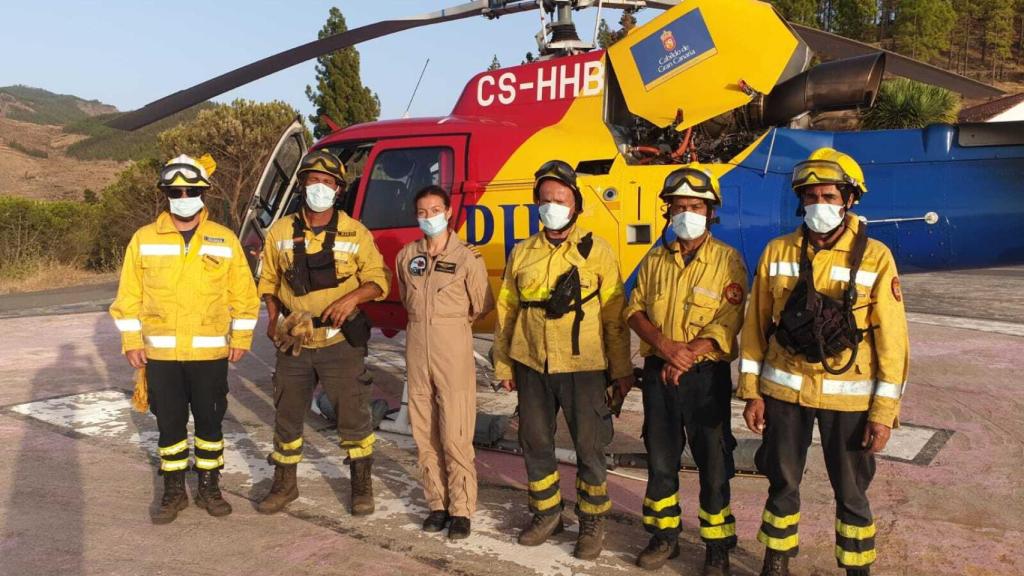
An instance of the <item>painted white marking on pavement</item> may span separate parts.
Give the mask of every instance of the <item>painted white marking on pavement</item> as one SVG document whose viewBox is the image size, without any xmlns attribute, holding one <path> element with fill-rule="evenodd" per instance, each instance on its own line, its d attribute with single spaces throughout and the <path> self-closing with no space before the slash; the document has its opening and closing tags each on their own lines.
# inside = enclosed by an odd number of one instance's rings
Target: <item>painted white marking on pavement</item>
<svg viewBox="0 0 1024 576">
<path fill-rule="evenodd" d="M 908 312 L 906 315 L 909 322 L 979 331 L 1024 337 L 1024 324 L 940 315 Z"/>
<path fill-rule="evenodd" d="M 129 400 L 123 392 L 107 390 L 21 404 L 10 408 L 14 412 L 91 437 L 113 439 L 120 445 L 131 444 L 156 455 L 158 435 L 152 415 L 132 413 Z M 455 543 L 444 539 L 445 545 L 472 554 L 511 563 L 546 576 L 578 574 L 583 567 L 626 570 L 626 563 L 615 554 L 605 553 L 596 563 L 577 560 L 571 555 L 573 543 L 571 538 L 533 548 L 526 554 L 509 532 L 507 516 L 516 507 L 511 501 L 488 503 L 487 509 L 479 509 L 473 517 L 474 530 L 470 538 Z M 271 442 L 259 440 L 238 423 L 230 422 L 224 434 L 226 487 L 247 488 L 272 477 L 273 468 L 265 459 L 272 447 Z M 428 511 L 421 503 L 419 479 L 401 464 L 397 469 L 380 466 L 374 470 L 376 501 L 375 522 L 391 519 L 422 518 Z M 349 474 L 338 451 L 336 438 L 329 432 L 323 435 L 308 435 L 299 474 L 311 484 L 323 483 L 325 478 L 347 479 Z M 317 491 L 306 492 L 295 504 L 320 515 L 337 515 L 341 523 L 349 522 L 335 498 L 316 498 Z M 377 445 L 409 452 L 416 448 L 412 438 L 379 432 Z M 419 523 L 404 523 L 400 526 L 415 538 L 436 538 L 422 532 Z M 134 432 L 133 418 L 136 425 L 149 427 Z"/>
</svg>

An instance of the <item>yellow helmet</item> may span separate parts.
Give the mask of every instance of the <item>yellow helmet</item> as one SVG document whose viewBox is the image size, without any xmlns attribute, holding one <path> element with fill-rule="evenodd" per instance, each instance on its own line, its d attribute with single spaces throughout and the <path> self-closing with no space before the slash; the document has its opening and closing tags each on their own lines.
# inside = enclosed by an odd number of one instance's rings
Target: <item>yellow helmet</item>
<svg viewBox="0 0 1024 576">
<path fill-rule="evenodd" d="M 692 197 L 707 200 L 714 206 L 720 206 L 722 202 L 719 182 L 717 177 L 709 170 L 694 161 L 672 172 L 666 177 L 663 188 L 659 196 L 665 203 L 670 202 L 672 197 Z"/>
<path fill-rule="evenodd" d="M 158 186 L 164 187 L 207 188 L 211 186 L 209 178 L 216 169 L 216 163 L 210 154 L 206 154 L 198 159 L 194 159 L 187 155 L 180 155 L 168 161 L 161 170 L 159 177 Z"/>
<path fill-rule="evenodd" d="M 850 156 L 828 147 L 824 147 L 813 151 L 806 160 L 795 165 L 792 175 L 792 187 L 796 192 L 801 186 L 823 183 L 849 186 L 857 192 L 857 197 L 863 195 L 867 190 L 862 169 L 858 163 Z"/>
</svg>

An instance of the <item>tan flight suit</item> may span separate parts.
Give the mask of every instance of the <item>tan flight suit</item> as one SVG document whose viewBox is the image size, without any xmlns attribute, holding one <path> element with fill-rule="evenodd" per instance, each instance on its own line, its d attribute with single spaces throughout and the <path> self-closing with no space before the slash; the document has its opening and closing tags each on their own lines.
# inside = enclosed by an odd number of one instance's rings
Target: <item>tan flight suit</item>
<svg viewBox="0 0 1024 576">
<path fill-rule="evenodd" d="M 431 511 L 446 510 L 453 516 L 470 517 L 476 509 L 477 481 L 472 443 L 476 416 L 476 369 L 473 350 L 472 324 L 475 319 L 488 313 L 494 306 L 485 264 L 479 253 L 452 234 L 444 250 L 433 259 L 429 256 L 425 239 L 406 244 L 397 257 L 396 268 L 402 301 L 408 312 L 406 359 L 409 391 L 409 412 L 413 435 L 418 448 L 425 495 Z"/>
</svg>

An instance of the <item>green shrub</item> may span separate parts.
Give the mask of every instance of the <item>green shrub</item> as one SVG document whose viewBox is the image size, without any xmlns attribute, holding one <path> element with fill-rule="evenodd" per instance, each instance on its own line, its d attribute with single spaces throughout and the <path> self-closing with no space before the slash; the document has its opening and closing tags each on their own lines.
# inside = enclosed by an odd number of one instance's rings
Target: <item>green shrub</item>
<svg viewBox="0 0 1024 576">
<path fill-rule="evenodd" d="M 0 197 L 0 276 L 7 278 L 16 278 L 29 271 L 41 260 L 80 265 L 88 260 L 96 233 L 96 206 L 68 201 L 43 201 L 9 197 Z"/>
<path fill-rule="evenodd" d="M 31 148 L 16 141 L 12 140 L 7 142 L 7 145 L 11 148 L 32 157 L 45 159 L 49 157 L 48 151 Z"/>
<path fill-rule="evenodd" d="M 874 106 L 864 113 L 863 120 L 863 128 L 876 130 L 889 129 L 922 128 L 935 123 L 956 123 L 961 104 L 959 96 L 946 89 L 902 78 L 895 78 L 882 83 Z"/>
</svg>

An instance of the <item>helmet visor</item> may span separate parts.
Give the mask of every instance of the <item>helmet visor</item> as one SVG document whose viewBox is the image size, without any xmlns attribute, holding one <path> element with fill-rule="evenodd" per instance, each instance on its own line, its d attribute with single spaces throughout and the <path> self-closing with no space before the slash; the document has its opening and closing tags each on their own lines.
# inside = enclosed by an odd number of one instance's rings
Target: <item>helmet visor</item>
<svg viewBox="0 0 1024 576">
<path fill-rule="evenodd" d="M 793 188 L 813 184 L 856 184 L 838 163 L 826 160 L 808 160 L 797 164 L 793 171 L 791 184 Z"/>
</svg>

